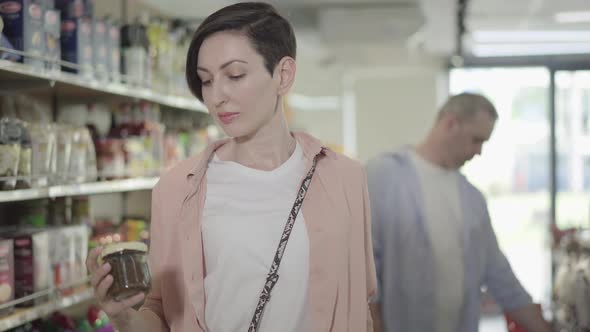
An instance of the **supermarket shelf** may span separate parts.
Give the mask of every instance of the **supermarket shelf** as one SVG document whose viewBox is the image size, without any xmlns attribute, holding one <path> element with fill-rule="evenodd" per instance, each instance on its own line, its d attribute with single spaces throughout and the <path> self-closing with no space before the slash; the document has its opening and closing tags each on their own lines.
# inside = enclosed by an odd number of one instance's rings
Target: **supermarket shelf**
<svg viewBox="0 0 590 332">
<path fill-rule="evenodd" d="M 206 109 L 204 105 L 195 98 L 190 98 L 161 94 L 146 88 L 129 86 L 129 85 L 118 83 L 104 82 L 65 72 L 50 72 L 39 70 L 27 65 L 6 60 L 0 60 L 0 88 L 7 89 L 16 89 L 28 87 L 50 87 L 56 89 L 58 93 L 70 96 L 89 98 L 96 98 L 107 95 L 139 99 L 152 102 L 173 108 L 206 113 Z"/>
<path fill-rule="evenodd" d="M 106 181 L 68 185 L 51 186 L 46 188 L 5 191 L 0 191 L 0 202 L 10 202 L 46 198 L 52 198 L 68 196 L 86 195 L 134 191 L 145 190 L 151 190 L 155 185 L 159 179 L 158 177 L 152 177 L 150 178 L 137 178 L 121 180 Z"/>
<path fill-rule="evenodd" d="M 4 331 L 26 323 L 46 316 L 58 310 L 64 309 L 89 300 L 93 298 L 93 290 L 89 288 L 78 292 L 70 296 L 64 296 L 30 308 L 16 309 L 15 312 L 6 317 L 0 318 L 0 331 Z"/>
</svg>

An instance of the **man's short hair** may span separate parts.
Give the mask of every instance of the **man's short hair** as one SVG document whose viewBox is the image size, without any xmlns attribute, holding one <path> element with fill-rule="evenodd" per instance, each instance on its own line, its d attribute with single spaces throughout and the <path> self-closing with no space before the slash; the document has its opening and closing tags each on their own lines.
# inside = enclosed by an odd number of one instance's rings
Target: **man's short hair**
<svg viewBox="0 0 590 332">
<path fill-rule="evenodd" d="M 476 115 L 477 113 L 482 111 L 486 112 L 494 119 L 498 119 L 498 113 L 491 101 L 482 95 L 478 94 L 466 92 L 450 97 L 440 109 L 438 116 L 439 119 L 446 114 L 452 113 L 458 115 L 464 119 L 469 119 Z"/>
</svg>

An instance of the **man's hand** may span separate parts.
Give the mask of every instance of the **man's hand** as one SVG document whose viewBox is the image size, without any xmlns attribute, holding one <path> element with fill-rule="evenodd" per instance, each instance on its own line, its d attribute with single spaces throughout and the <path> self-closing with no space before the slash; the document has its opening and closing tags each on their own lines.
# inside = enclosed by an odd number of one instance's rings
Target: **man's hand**
<svg viewBox="0 0 590 332">
<path fill-rule="evenodd" d="M 542 314 L 541 307 L 539 304 L 531 304 L 524 307 L 505 312 L 518 324 L 522 326 L 528 331 L 533 332 L 552 332 L 553 330 L 551 326 L 544 318 Z"/>
</svg>

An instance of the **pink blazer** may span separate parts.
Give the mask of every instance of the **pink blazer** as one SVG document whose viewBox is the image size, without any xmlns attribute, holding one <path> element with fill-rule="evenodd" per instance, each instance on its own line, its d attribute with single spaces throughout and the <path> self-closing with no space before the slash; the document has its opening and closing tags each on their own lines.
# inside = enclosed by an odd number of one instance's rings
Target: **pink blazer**
<svg viewBox="0 0 590 332">
<path fill-rule="evenodd" d="M 376 291 L 376 277 L 372 249 L 370 215 L 366 178 L 363 167 L 360 163 L 327 149 L 323 150 L 320 141 L 306 134 L 294 133 L 310 166 L 314 156 L 321 153 L 316 170 L 301 210 L 305 219 L 310 245 L 309 303 L 312 319 L 313 331 L 354 332 L 373 331 L 368 302 Z M 201 219 L 206 193 L 205 173 L 209 161 L 215 150 L 228 141 L 220 141 L 211 145 L 201 154 L 184 161 L 162 176 L 152 194 L 151 244 L 149 256 L 153 278 L 153 286 L 140 310 L 148 310 L 156 314 L 171 331 L 207 331 L 205 322 L 204 261 L 201 232 Z"/>
</svg>

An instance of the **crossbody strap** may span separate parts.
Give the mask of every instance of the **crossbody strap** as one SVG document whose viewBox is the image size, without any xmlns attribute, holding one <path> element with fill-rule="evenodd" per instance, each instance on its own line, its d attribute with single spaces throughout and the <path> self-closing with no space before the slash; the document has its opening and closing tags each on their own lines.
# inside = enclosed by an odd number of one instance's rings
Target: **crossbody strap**
<svg viewBox="0 0 590 332">
<path fill-rule="evenodd" d="M 319 154 L 314 157 L 312 165 L 306 176 L 302 182 L 297 196 L 288 218 L 272 263 L 270 270 L 268 274 L 257 305 L 249 327 L 248 332 L 257 332 L 261 321 L 265 306 L 269 302 L 272 289 L 273 289 L 279 278 L 278 272 L 282 258 L 297 216 L 299 212 L 305 197 L 315 171 Z"/>
</svg>

